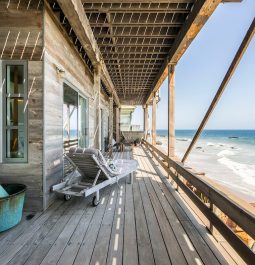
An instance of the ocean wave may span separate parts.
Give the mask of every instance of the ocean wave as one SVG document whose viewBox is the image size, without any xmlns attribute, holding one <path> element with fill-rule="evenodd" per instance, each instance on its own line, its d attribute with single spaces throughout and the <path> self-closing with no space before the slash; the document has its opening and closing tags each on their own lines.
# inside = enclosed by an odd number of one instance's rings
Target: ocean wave
<svg viewBox="0 0 255 265">
<path fill-rule="evenodd" d="M 229 158 L 226 157 L 222 157 L 218 159 L 218 162 L 224 165 L 228 168 L 232 170 L 234 173 L 242 178 L 242 181 L 250 185 L 255 186 L 255 165 L 250 165 L 242 163 L 239 163 L 234 161 Z"/>
<path fill-rule="evenodd" d="M 225 149 L 225 150 L 220 151 L 217 155 L 217 156 L 222 157 L 228 156 L 232 156 L 236 154 L 234 151 Z"/>
<path fill-rule="evenodd" d="M 191 139 L 185 138 L 176 138 L 177 141 L 191 141 Z"/>
</svg>

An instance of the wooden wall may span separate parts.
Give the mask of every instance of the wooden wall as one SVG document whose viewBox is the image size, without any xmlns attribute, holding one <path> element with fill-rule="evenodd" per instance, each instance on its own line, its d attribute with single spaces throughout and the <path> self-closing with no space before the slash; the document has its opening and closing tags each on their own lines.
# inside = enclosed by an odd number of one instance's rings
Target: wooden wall
<svg viewBox="0 0 255 265">
<path fill-rule="evenodd" d="M 0 162 L 0 182 L 11 183 L 17 182 L 26 184 L 28 189 L 26 194 L 25 207 L 31 210 L 41 210 L 43 205 L 43 187 L 42 183 L 43 169 L 42 161 L 43 155 L 43 79 L 42 75 L 43 67 L 43 11 L 42 3 L 36 0 L 30 1 L 1 0 L 0 3 L 0 60 L 27 60 L 28 64 L 28 90 L 31 90 L 28 103 L 28 163 L 20 164 L 4 164 Z"/>
<path fill-rule="evenodd" d="M 30 210 L 37 210 L 46 209 L 54 200 L 55 196 L 50 190 L 51 186 L 59 181 L 63 176 L 63 165 L 62 161 L 63 149 L 63 83 L 68 82 L 83 93 L 89 100 L 89 146 L 94 147 L 95 119 L 95 107 L 94 98 L 95 94 L 92 74 L 84 63 L 71 43 L 66 38 L 57 22 L 49 11 L 43 7 L 43 1 L 37 0 L 25 0 L 21 1 L 17 0 L 4 0 L 0 2 L 0 60 L 27 60 L 28 64 L 28 89 L 32 89 L 29 97 L 28 112 L 28 133 L 29 143 L 28 150 L 29 154 L 28 159 L 28 163 L 20 164 L 4 164 L 0 162 L 0 182 L 17 182 L 26 184 L 28 188 L 25 203 L 25 207 Z M 108 97 L 102 93 L 100 103 L 105 113 L 108 113 L 109 106 Z M 64 72 L 58 74 L 57 69 L 61 69 Z M 106 123 L 106 117 L 103 122 Z"/>
<path fill-rule="evenodd" d="M 108 139 L 109 133 L 109 126 L 108 122 L 109 114 L 109 98 L 105 95 L 101 95 L 100 106 L 100 107 L 103 111 L 103 115 L 102 115 L 101 119 L 103 130 L 101 130 L 101 133 L 103 137 L 101 137 L 101 139 L 105 139 L 107 137 Z M 100 145 L 103 147 L 103 152 L 105 147 L 105 142 L 102 143 L 104 144 Z"/>
<path fill-rule="evenodd" d="M 62 32 L 57 22 L 51 12 L 46 9 L 44 16 L 45 40 L 44 86 L 44 97 L 45 101 L 44 108 L 44 208 L 46 208 L 54 201 L 55 196 L 50 190 L 52 185 L 59 182 L 63 175 L 63 160 L 62 162 L 63 149 L 63 83 L 67 82 L 73 86 L 89 99 L 89 145 L 94 147 L 95 117 L 95 108 L 94 97 L 95 93 L 93 85 L 94 80 L 92 74 L 81 59 L 73 46 Z M 101 98 L 101 104 L 104 109 L 108 111 L 109 105 L 106 97 L 102 93 Z M 56 68 L 61 69 L 62 73 L 58 74 Z"/>
</svg>

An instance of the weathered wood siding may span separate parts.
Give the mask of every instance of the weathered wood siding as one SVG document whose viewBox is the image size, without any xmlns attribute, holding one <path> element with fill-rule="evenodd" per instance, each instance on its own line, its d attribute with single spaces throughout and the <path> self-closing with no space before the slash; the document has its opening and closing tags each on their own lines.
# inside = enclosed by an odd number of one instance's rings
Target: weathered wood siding
<svg viewBox="0 0 255 265">
<path fill-rule="evenodd" d="M 44 190 L 44 208 L 47 208 L 54 200 L 55 196 L 50 190 L 51 186 L 59 181 L 63 176 L 63 163 L 62 159 L 63 151 L 63 83 L 68 82 L 88 98 L 89 108 L 89 145 L 94 147 L 95 117 L 95 105 L 94 103 L 95 93 L 93 85 L 93 76 L 79 56 L 73 46 L 62 32 L 58 23 L 54 18 L 49 10 L 45 10 L 44 20 L 45 34 L 45 54 L 44 75 L 45 79 L 44 84 L 44 97 L 45 101 L 44 108 Z M 110 108 L 104 95 L 101 95 L 101 103 L 104 109 Z M 57 74 L 57 68 L 64 72 Z"/>
<path fill-rule="evenodd" d="M 28 91 L 30 91 L 28 105 L 28 163 L 16 164 L 8 164 L 0 163 L 0 182 L 11 183 L 24 183 L 28 188 L 26 193 L 25 208 L 32 210 L 38 210 L 42 209 L 43 203 L 43 192 L 42 188 L 43 164 L 42 166 L 43 148 L 43 80 L 42 76 L 43 66 L 42 58 L 43 52 L 43 21 L 42 2 L 36 1 L 4 1 L 0 1 L 0 60 L 28 60 Z"/>
<path fill-rule="evenodd" d="M 101 136 L 101 140 L 103 140 L 103 143 L 101 144 L 103 152 L 105 149 L 105 144 L 108 144 L 109 126 L 108 122 L 109 114 L 109 99 L 106 95 L 102 95 L 100 101 L 100 108 L 103 110 L 102 113 L 103 114 L 101 118 L 102 125 Z"/>
</svg>

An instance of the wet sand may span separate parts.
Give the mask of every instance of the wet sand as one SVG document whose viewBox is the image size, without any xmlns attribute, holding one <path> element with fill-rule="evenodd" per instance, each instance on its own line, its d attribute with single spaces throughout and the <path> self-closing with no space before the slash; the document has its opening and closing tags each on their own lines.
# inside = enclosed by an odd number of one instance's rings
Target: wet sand
<svg viewBox="0 0 255 265">
<path fill-rule="evenodd" d="M 205 141 L 199 141 L 197 145 L 195 146 L 186 162 L 186 164 L 198 172 L 205 172 L 206 176 L 233 192 L 241 198 L 251 203 L 255 203 L 255 166 L 238 162 L 238 146 L 233 146 L 223 143 L 221 144 L 209 143 Z M 190 139 L 180 139 L 176 138 L 176 153 L 177 157 L 182 158 L 190 143 Z M 167 150 L 167 137 L 157 137 L 158 141 L 162 142 L 161 148 Z M 236 160 L 232 159 L 233 156 Z"/>
</svg>

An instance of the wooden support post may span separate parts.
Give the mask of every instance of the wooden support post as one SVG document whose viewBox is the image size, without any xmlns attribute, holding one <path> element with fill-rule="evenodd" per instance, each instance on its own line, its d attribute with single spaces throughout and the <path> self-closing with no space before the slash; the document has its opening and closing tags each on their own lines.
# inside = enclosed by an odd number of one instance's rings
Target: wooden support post
<svg viewBox="0 0 255 265">
<path fill-rule="evenodd" d="M 101 122 L 100 105 L 100 101 L 101 83 L 101 68 L 98 64 L 95 68 L 94 66 L 94 82 L 95 104 L 95 127 L 94 125 L 95 130 L 94 143 L 95 148 L 101 149 Z"/>
<path fill-rule="evenodd" d="M 112 145 L 113 137 L 113 98 L 114 97 L 110 96 L 109 101 L 109 135 L 108 133 L 109 137 L 109 145 Z"/>
<path fill-rule="evenodd" d="M 169 157 L 173 157 L 175 154 L 175 65 L 170 65 L 172 64 L 168 65 L 168 155 Z"/>
<path fill-rule="evenodd" d="M 116 142 L 119 143 L 120 141 L 120 111 L 119 107 L 116 107 L 116 126 L 115 124 L 116 132 Z"/>
<path fill-rule="evenodd" d="M 156 95 L 154 95 L 152 105 L 152 145 L 156 145 L 156 113 L 157 99 Z"/>
<path fill-rule="evenodd" d="M 144 139 L 147 140 L 148 128 L 148 105 L 144 105 L 143 110 L 144 108 L 144 128 L 143 126 L 144 132 Z"/>
<path fill-rule="evenodd" d="M 227 85 L 234 73 L 247 48 L 253 37 L 255 33 L 255 19 L 254 19 L 242 42 L 230 66 L 218 90 L 207 111 L 197 131 L 182 160 L 183 164 L 185 162 L 192 149 L 196 143 L 202 132 L 204 128 L 212 113 L 221 97 Z"/>
</svg>

